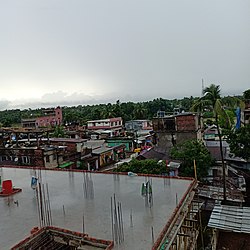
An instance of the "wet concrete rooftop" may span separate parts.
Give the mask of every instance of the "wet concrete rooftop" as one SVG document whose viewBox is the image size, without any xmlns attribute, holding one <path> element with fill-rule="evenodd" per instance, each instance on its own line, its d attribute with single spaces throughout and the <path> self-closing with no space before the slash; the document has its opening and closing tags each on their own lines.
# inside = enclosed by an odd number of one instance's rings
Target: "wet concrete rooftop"
<svg viewBox="0 0 250 250">
<path fill-rule="evenodd" d="M 126 240 L 120 245 L 115 245 L 114 249 L 151 249 L 152 245 L 152 228 L 155 241 L 165 225 L 170 218 L 176 206 L 176 202 L 181 200 L 192 181 L 184 179 L 170 179 L 155 177 L 149 177 L 152 181 L 153 203 L 151 207 L 145 205 L 145 199 L 141 194 L 141 187 L 143 182 L 147 181 L 148 177 L 140 176 L 131 177 L 126 175 L 107 174 L 95 173 L 88 173 L 88 177 L 93 181 L 93 191 L 91 196 L 86 197 L 84 194 L 84 174 L 80 172 L 41 170 L 43 183 L 48 183 L 51 206 L 53 225 L 75 231 L 83 231 L 83 213 L 85 232 L 93 237 L 109 240 L 112 240 L 111 225 L 111 198 L 115 193 L 117 202 L 121 202 L 123 217 L 124 239 Z M 36 198 L 34 191 L 31 187 L 31 178 L 34 174 L 34 170 L 30 169 L 4 168 L 0 168 L 0 173 L 2 176 L 2 180 L 11 179 L 15 187 L 22 188 L 22 192 L 8 198 L 0 197 L 0 250 L 8 249 L 29 235 L 32 228 L 39 225 Z M 18 200 L 18 206 L 13 202 Z"/>
</svg>

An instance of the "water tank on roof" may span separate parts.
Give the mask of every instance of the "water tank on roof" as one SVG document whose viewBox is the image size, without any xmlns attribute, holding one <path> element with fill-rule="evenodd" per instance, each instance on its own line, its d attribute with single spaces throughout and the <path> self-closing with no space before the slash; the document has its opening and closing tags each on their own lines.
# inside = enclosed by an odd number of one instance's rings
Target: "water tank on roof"
<svg viewBox="0 0 250 250">
<path fill-rule="evenodd" d="M 12 183 L 12 181 L 10 180 L 4 180 L 2 183 L 2 193 L 5 194 L 11 194 L 13 190 Z"/>
<path fill-rule="evenodd" d="M 158 118 L 162 118 L 165 117 L 165 111 L 157 111 L 157 116 Z"/>
<path fill-rule="evenodd" d="M 174 115 L 180 114 L 181 113 L 181 109 L 179 108 L 174 108 L 173 113 L 174 111 Z"/>
</svg>

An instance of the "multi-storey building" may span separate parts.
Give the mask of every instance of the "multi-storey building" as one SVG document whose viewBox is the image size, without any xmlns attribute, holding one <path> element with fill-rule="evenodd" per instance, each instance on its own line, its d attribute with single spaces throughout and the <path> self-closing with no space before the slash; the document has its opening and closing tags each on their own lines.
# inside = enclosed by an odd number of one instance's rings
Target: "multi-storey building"
<svg viewBox="0 0 250 250">
<path fill-rule="evenodd" d="M 241 112 L 241 123 L 242 125 L 246 125 L 250 124 L 250 99 L 246 99 L 245 102 L 245 107 Z"/>
<path fill-rule="evenodd" d="M 153 129 L 155 133 L 153 140 L 156 145 L 157 151 L 165 153 L 168 155 L 171 148 L 175 145 L 191 139 L 201 139 L 201 126 L 199 122 L 198 115 L 193 113 L 181 113 L 181 114 L 169 116 L 153 118 Z"/>
<path fill-rule="evenodd" d="M 114 118 L 104 119 L 96 120 L 92 120 L 87 122 L 87 126 L 88 130 L 107 130 L 105 131 L 110 130 L 111 134 L 111 136 L 119 134 L 119 131 L 120 133 L 123 127 L 122 117 L 118 117 Z"/>
<path fill-rule="evenodd" d="M 61 125 L 63 121 L 62 111 L 62 107 L 58 107 L 54 109 L 42 109 L 43 115 L 38 117 L 26 119 L 22 119 L 22 127 L 26 128 L 30 128 L 47 127 L 52 126 Z"/>
</svg>

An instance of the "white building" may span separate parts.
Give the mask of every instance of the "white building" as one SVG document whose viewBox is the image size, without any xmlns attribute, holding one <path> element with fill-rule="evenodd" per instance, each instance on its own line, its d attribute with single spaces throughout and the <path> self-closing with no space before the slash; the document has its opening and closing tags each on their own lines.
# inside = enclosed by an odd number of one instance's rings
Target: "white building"
<svg viewBox="0 0 250 250">
<path fill-rule="evenodd" d="M 120 117 L 116 117 L 118 118 L 114 118 L 104 119 L 88 121 L 87 124 L 87 128 L 90 130 L 109 130 L 114 131 L 114 135 L 118 134 L 122 130 L 123 126 L 122 118 Z"/>
</svg>

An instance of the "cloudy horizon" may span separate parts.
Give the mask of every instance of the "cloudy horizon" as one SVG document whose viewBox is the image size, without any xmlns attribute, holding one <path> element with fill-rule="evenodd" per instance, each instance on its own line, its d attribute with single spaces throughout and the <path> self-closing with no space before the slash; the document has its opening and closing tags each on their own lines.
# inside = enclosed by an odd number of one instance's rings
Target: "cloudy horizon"
<svg viewBox="0 0 250 250">
<path fill-rule="evenodd" d="M 27 108 L 36 108 L 50 106 L 69 106 L 93 104 L 119 101 L 147 101 L 156 98 L 173 99 L 201 95 L 201 79 L 207 86 L 213 83 L 221 86 L 222 95 L 241 95 L 244 90 L 249 89 L 250 70 L 250 2 L 243 0 L 212 0 L 208 1 L 192 0 L 187 1 L 183 0 L 174 1 L 168 0 L 130 0 L 124 1 L 108 0 L 104 1 L 100 0 L 46 0 L 40 1 L 22 0 L 0 1 L 0 28 L 1 32 L 0 47 L 0 109 Z"/>
</svg>

